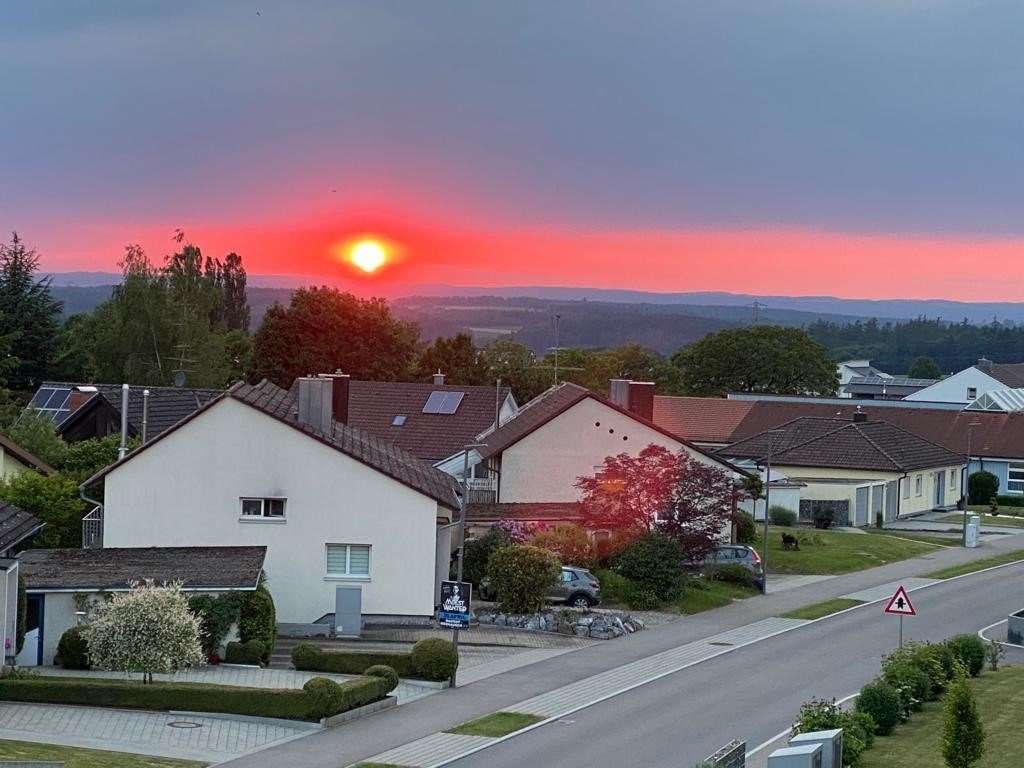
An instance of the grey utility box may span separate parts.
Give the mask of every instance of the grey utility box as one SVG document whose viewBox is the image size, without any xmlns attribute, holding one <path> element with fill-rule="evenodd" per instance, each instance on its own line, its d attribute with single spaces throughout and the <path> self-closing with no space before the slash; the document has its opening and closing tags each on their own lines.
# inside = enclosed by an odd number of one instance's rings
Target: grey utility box
<svg viewBox="0 0 1024 768">
<path fill-rule="evenodd" d="M 768 756 L 767 768 L 822 768 L 822 748 L 820 744 L 806 744 L 797 746 L 791 746 L 775 750 Z"/>
<path fill-rule="evenodd" d="M 793 747 L 811 744 L 820 744 L 822 748 L 822 768 L 843 768 L 842 756 L 843 748 L 843 729 L 833 729 L 799 734 L 790 739 L 789 746 Z"/>
<path fill-rule="evenodd" d="M 350 637 L 356 637 L 360 636 L 362 629 L 361 596 L 361 586 L 337 586 L 336 591 L 335 620 L 335 636 Z"/>
</svg>

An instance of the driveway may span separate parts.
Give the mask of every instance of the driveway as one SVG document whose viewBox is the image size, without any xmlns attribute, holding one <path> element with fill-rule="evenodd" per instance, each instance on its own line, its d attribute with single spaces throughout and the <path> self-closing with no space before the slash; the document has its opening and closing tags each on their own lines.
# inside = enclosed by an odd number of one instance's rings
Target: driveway
<svg viewBox="0 0 1024 768">
<path fill-rule="evenodd" d="M 244 756 L 249 753 L 315 733 L 319 729 L 309 724 L 291 725 L 235 719 L 226 719 L 102 708 L 14 703 L 0 703 L 0 739 L 109 750 L 215 763 Z"/>
</svg>

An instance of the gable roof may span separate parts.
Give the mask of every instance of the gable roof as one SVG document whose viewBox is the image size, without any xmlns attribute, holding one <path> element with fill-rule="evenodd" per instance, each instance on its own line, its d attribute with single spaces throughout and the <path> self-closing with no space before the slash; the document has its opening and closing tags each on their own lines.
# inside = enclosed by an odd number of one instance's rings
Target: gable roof
<svg viewBox="0 0 1024 768">
<path fill-rule="evenodd" d="M 83 483 L 83 487 L 90 485 L 198 416 L 223 399 L 229 398 L 245 404 L 302 432 L 328 446 L 435 500 L 446 508 L 458 509 L 457 485 L 454 478 L 391 443 L 353 427 L 333 421 L 330 433 L 324 433 L 298 420 L 297 396 L 265 379 L 256 385 L 239 382 L 152 440 L 137 448 L 120 461 L 105 468 Z"/>
<path fill-rule="evenodd" d="M 144 389 L 150 392 L 147 413 L 147 439 L 154 438 L 221 394 L 224 390 L 203 388 L 183 388 L 160 386 L 132 386 L 129 390 L 128 422 L 131 433 L 140 436 L 142 428 Z M 70 382 L 43 382 L 32 400 L 34 407 L 48 389 L 55 393 L 47 399 L 51 406 L 57 400 L 65 407 L 51 412 L 59 433 L 68 430 L 94 408 L 103 405 L 110 407 L 120 417 L 122 384 L 86 384 Z M 61 393 L 66 390 L 68 394 L 65 399 Z"/>
<path fill-rule="evenodd" d="M 1017 388 L 1024 387 L 1024 363 L 994 363 L 983 367 L 973 366 L 1010 388 Z"/>
<path fill-rule="evenodd" d="M 496 404 L 504 403 L 511 390 L 503 386 L 499 393 L 494 386 L 463 386 L 413 382 L 387 382 L 351 380 L 349 384 L 348 424 L 389 441 L 420 458 L 432 462 L 442 461 L 462 451 L 465 445 L 474 442 L 477 436 L 495 425 Z M 464 393 L 454 413 L 423 413 L 430 394 L 438 391 Z M 393 424 L 397 416 L 404 416 L 402 425 Z"/>
<path fill-rule="evenodd" d="M 762 432 L 722 449 L 722 455 L 738 458 L 762 460 L 771 452 L 773 462 L 780 466 L 799 466 L 900 472 L 965 463 L 964 457 L 908 431 L 884 421 L 851 421 L 833 418 L 801 417 L 769 431 Z"/>
<path fill-rule="evenodd" d="M 585 399 L 592 399 L 656 431 L 698 453 L 705 456 L 735 472 L 746 475 L 746 471 L 733 465 L 719 455 L 705 450 L 654 422 L 648 420 L 579 385 L 569 382 L 564 382 L 550 388 L 520 408 L 516 416 L 497 429 L 481 439 L 485 446 L 477 450 L 483 458 L 499 454 Z"/>
<path fill-rule="evenodd" d="M 730 443 L 733 432 L 754 405 L 753 401 L 731 400 L 720 398 L 667 396 L 656 395 L 654 399 L 653 421 L 658 425 L 683 439 L 699 442 L 720 443 Z"/>
<path fill-rule="evenodd" d="M 0 446 L 20 462 L 28 467 L 37 471 L 42 474 L 49 474 L 55 471 L 54 468 L 44 461 L 22 447 L 13 440 L 0 431 Z"/>
<path fill-rule="evenodd" d="M 584 520 L 580 502 L 520 502 L 518 503 L 485 503 L 469 504 L 466 509 L 467 523 L 491 523 L 505 521 L 555 523 L 578 522 Z"/>
<path fill-rule="evenodd" d="M 0 502 L 0 553 L 4 552 L 32 535 L 45 525 L 38 518 L 13 504 L 5 502 Z"/>
<path fill-rule="evenodd" d="M 36 549 L 23 551 L 18 558 L 28 591 L 66 590 L 87 591 L 110 590 L 127 590 L 132 582 L 151 580 L 158 584 L 180 582 L 186 590 L 213 589 L 231 589 L 252 590 L 256 588 L 264 566 L 266 546 L 218 546 L 214 547 L 165 547 L 54 549 Z"/>
</svg>

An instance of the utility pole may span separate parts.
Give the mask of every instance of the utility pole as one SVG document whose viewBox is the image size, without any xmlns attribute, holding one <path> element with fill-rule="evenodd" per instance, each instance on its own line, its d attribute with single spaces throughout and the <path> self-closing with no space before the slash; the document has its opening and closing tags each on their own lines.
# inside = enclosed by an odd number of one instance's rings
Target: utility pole
<svg viewBox="0 0 1024 768">
<path fill-rule="evenodd" d="M 975 421 L 967 424 L 967 462 L 964 471 L 964 476 L 961 485 L 961 505 L 963 509 L 962 534 L 962 546 L 967 547 L 968 504 L 969 499 L 968 492 L 968 483 L 970 475 L 970 468 L 972 445 L 972 434 L 975 427 L 980 425 L 980 422 Z"/>
<path fill-rule="evenodd" d="M 462 484 L 462 492 L 459 505 L 459 543 L 456 580 L 460 585 L 463 578 L 464 552 L 466 541 L 466 512 L 468 504 L 469 478 L 469 452 L 477 448 L 485 447 L 485 443 L 471 443 L 464 446 L 464 458 Z M 458 653 L 460 631 L 458 627 L 453 627 L 452 640 L 457 657 Z M 454 671 L 450 679 L 450 687 L 455 688 L 457 671 Z"/>
<path fill-rule="evenodd" d="M 771 468 L 775 439 L 781 430 L 771 430 L 766 433 L 768 437 L 768 447 L 766 459 L 766 474 L 764 488 L 764 496 L 765 500 L 763 525 L 764 541 L 762 556 L 762 564 L 764 571 L 764 593 L 767 594 L 768 563 L 769 535 L 769 515 L 771 472 Z"/>
</svg>

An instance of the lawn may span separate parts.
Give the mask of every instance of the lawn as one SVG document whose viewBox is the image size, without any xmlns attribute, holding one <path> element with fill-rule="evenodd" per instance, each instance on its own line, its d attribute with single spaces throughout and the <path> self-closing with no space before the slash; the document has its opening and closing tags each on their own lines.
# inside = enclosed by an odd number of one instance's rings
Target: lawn
<svg viewBox="0 0 1024 768">
<path fill-rule="evenodd" d="M 115 752 L 4 740 L 0 740 L 0 760 L 29 762 L 36 761 L 63 761 L 66 768 L 199 768 L 203 763 Z"/>
<path fill-rule="evenodd" d="M 808 605 L 781 615 L 785 618 L 812 620 L 824 617 L 858 605 L 862 605 L 864 601 L 848 598 L 836 598 Z"/>
<path fill-rule="evenodd" d="M 977 560 L 925 574 L 925 578 L 947 579 L 1024 559 L 1024 549 L 1010 551 L 1003 554 Z"/>
<path fill-rule="evenodd" d="M 994 526 L 1005 527 L 1024 528 L 1024 517 L 1005 515 L 1007 514 L 993 515 L 986 513 L 980 513 L 982 526 Z M 951 523 L 962 525 L 963 521 L 963 513 L 954 513 L 937 518 L 942 522 Z M 983 507 L 986 511 L 989 507 Z M 981 512 L 981 509 L 975 511 Z"/>
<path fill-rule="evenodd" d="M 756 588 L 720 581 L 714 581 L 703 578 L 687 578 L 678 596 L 656 608 L 668 612 L 678 612 L 689 615 L 727 605 L 735 600 L 748 598 L 760 594 Z M 636 589 L 630 580 L 613 571 L 606 569 L 601 569 L 594 572 L 601 584 L 602 599 L 604 607 L 629 607 L 629 594 Z"/>
<path fill-rule="evenodd" d="M 986 733 L 985 755 L 973 768 L 1018 768 L 1021 764 L 1021 746 L 1024 742 L 1024 719 L 1019 715 L 1024 709 L 1024 667 L 1005 667 L 995 673 L 988 672 L 972 681 L 982 722 Z M 891 736 L 876 738 L 875 745 L 864 753 L 862 768 L 934 768 L 945 765 L 941 756 L 942 702 L 928 703 L 906 724 L 898 727 Z"/>
<path fill-rule="evenodd" d="M 450 733 L 471 736 L 483 736 L 497 738 L 504 736 L 541 721 L 543 718 L 536 715 L 514 712 L 497 712 L 460 725 L 446 731 Z"/>
<path fill-rule="evenodd" d="M 771 573 L 796 574 L 838 574 L 858 571 L 938 551 L 936 545 L 922 541 L 880 533 L 856 533 L 805 528 L 785 528 L 772 526 L 769 530 L 769 544 L 767 556 L 767 570 Z M 782 547 L 782 532 L 797 536 L 800 542 L 800 550 L 787 550 Z M 763 553 L 763 538 L 759 536 L 757 549 Z"/>
</svg>

